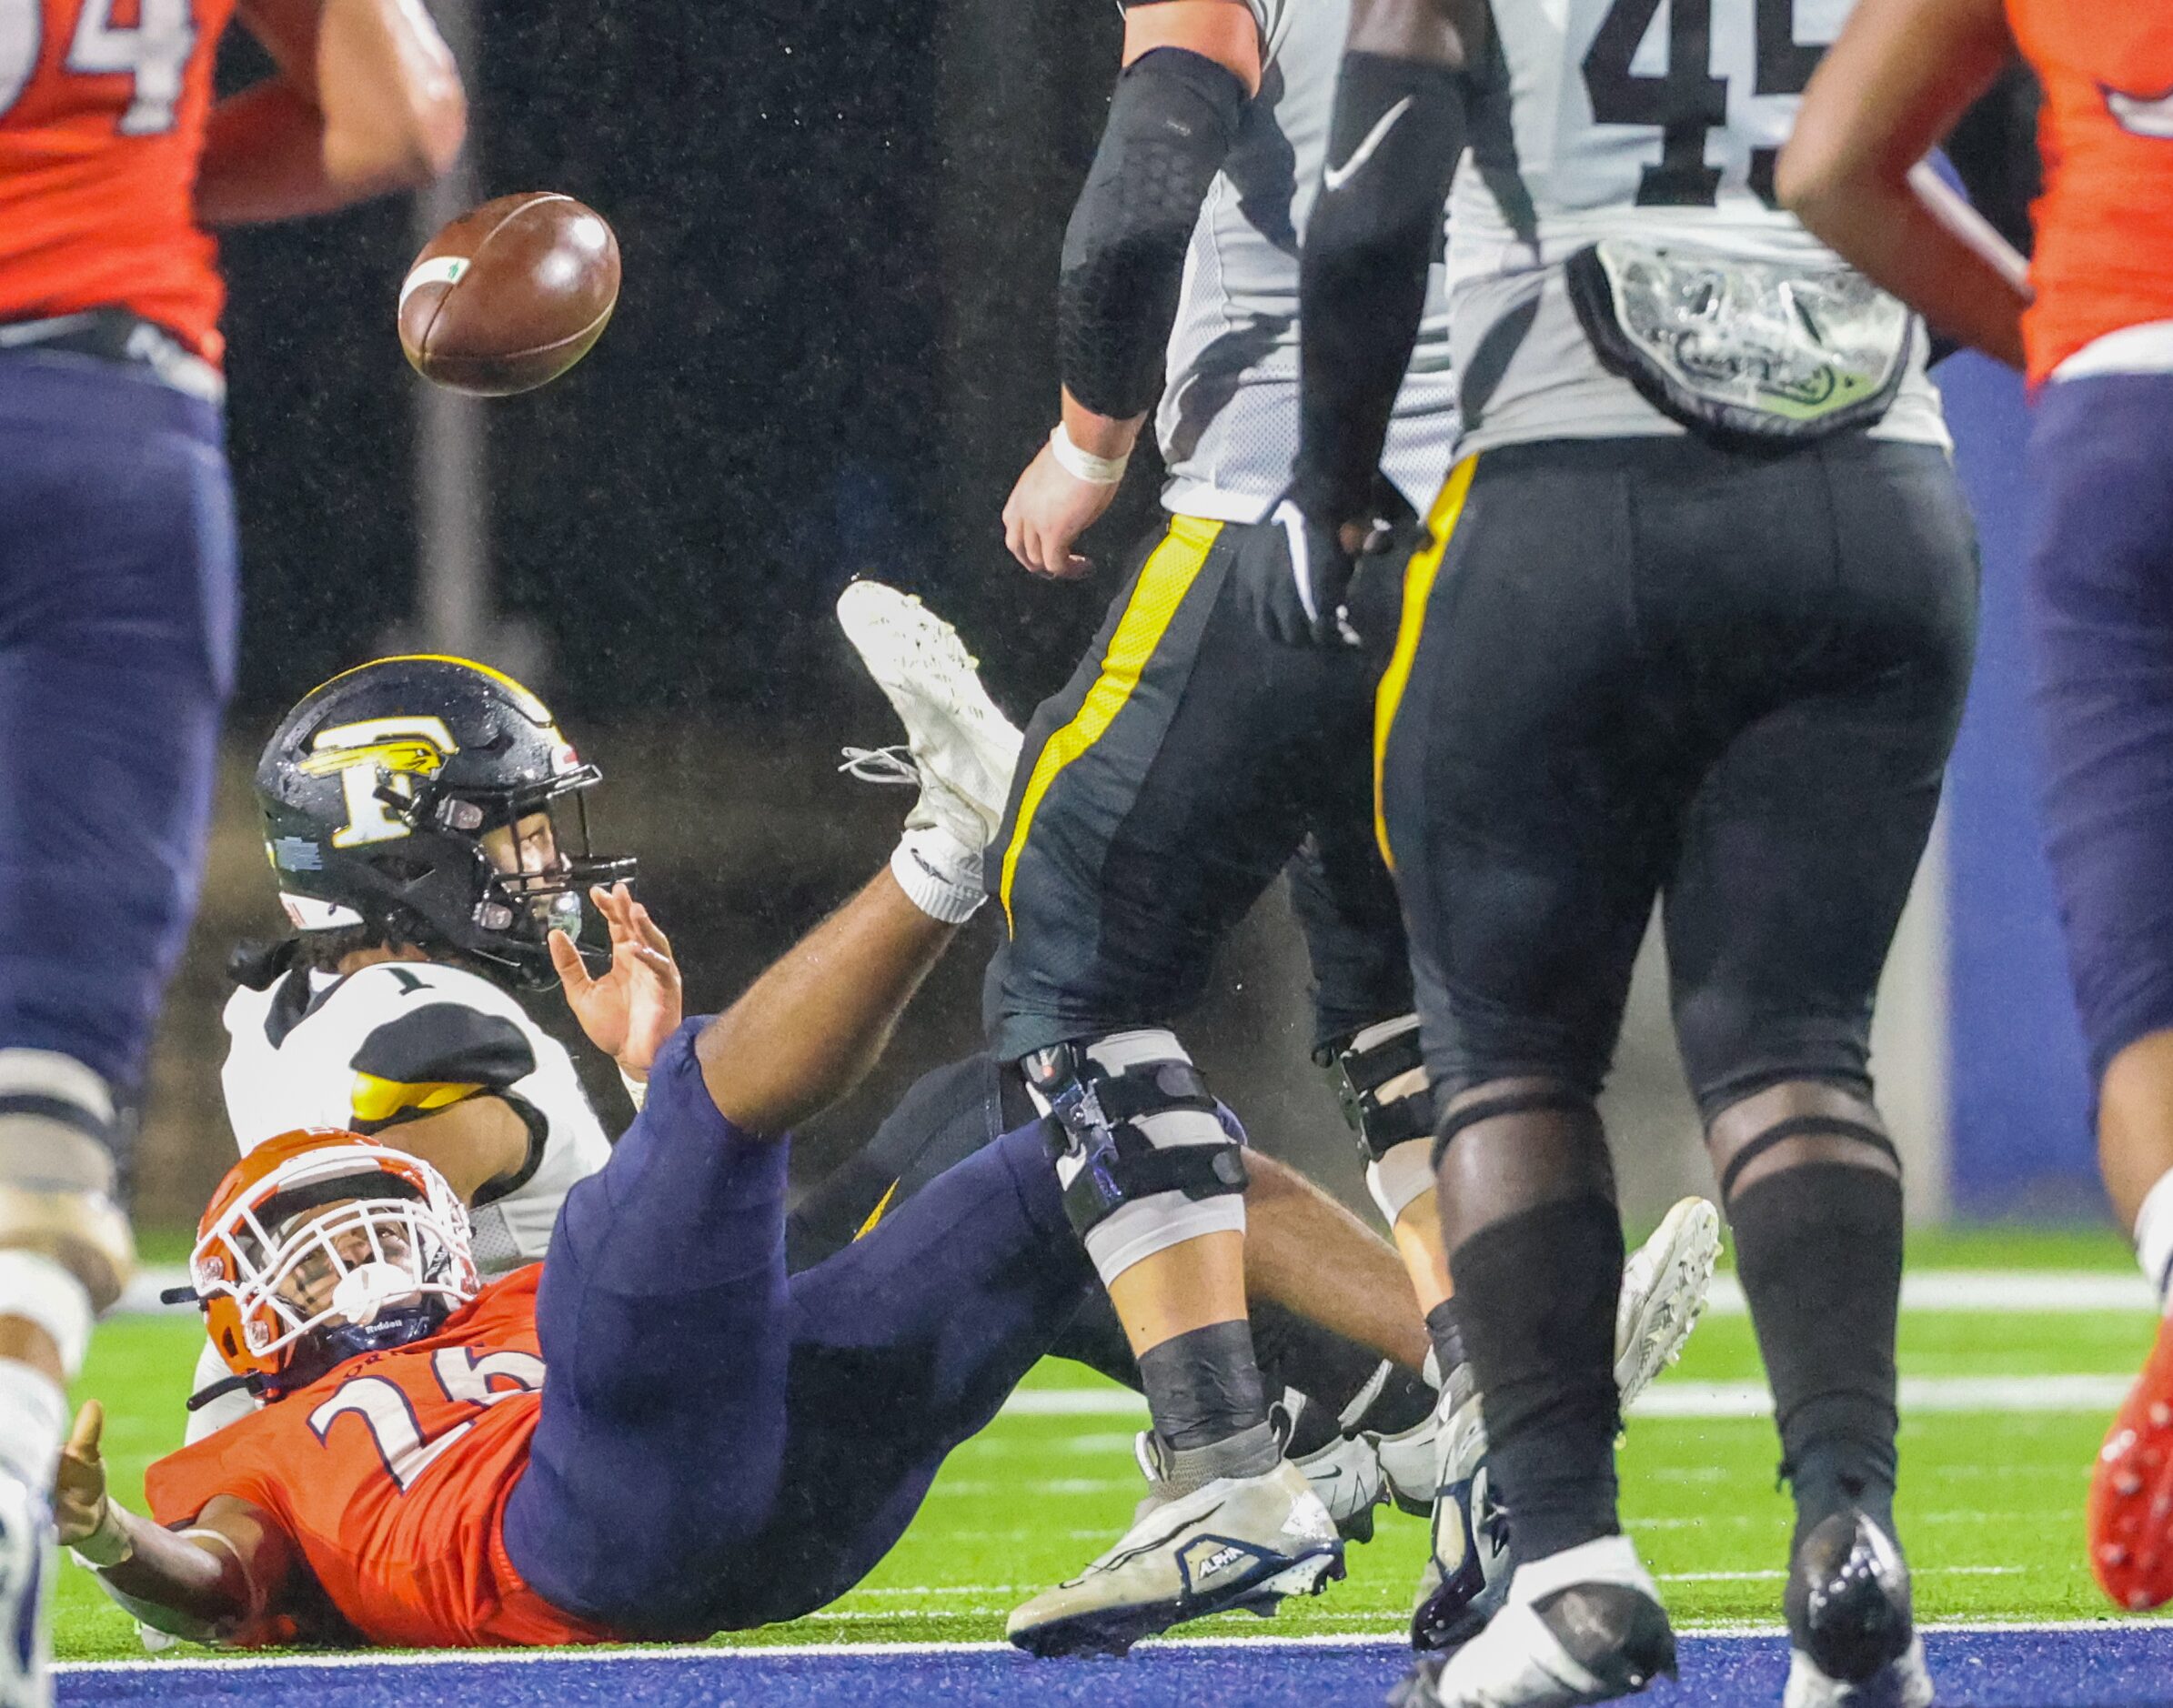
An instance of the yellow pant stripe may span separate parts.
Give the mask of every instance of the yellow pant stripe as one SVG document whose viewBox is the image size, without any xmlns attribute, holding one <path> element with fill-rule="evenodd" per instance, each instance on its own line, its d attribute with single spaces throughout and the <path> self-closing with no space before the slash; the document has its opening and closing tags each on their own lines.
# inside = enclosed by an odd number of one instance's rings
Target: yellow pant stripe
<svg viewBox="0 0 2173 1708">
<path fill-rule="evenodd" d="M 1127 701 L 1218 538 L 1222 523 L 1181 516 L 1172 517 L 1167 537 L 1147 559 L 1105 654 L 1099 675 L 1074 717 L 1050 737 L 1038 756 L 1020 803 L 1016 824 L 1003 859 L 998 894 L 1010 929 L 1015 929 L 1011 914 L 1013 878 L 1040 803 L 1062 769 L 1087 750 L 1102 736 Z"/>
<path fill-rule="evenodd" d="M 855 1232 L 853 1238 L 856 1242 L 873 1231 L 891 1206 L 901 1181 L 894 1180 Z"/>
<path fill-rule="evenodd" d="M 1392 871 L 1395 868 L 1381 797 L 1385 756 L 1393 721 L 1418 649 L 1435 577 L 1464 505 L 1479 459 L 1476 454 L 1461 460 L 1450 472 L 1428 516 L 1429 541 L 1407 564 L 1398 637 L 1377 691 L 1373 760 L 1375 830 L 1382 855 Z"/>
</svg>

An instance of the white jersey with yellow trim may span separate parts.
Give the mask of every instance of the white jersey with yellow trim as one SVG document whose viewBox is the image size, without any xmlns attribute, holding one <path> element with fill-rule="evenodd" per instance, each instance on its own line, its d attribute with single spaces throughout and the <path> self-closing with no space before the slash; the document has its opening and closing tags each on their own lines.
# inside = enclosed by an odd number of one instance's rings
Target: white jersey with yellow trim
<svg viewBox="0 0 2173 1708">
<path fill-rule="evenodd" d="M 529 1120 L 533 1142 L 526 1171 L 512 1183 L 484 1194 L 471 1210 L 477 1261 L 488 1275 L 542 1259 L 566 1191 L 605 1164 L 610 1145 L 564 1047 L 542 1030 L 509 993 L 477 973 L 438 963 L 393 961 L 375 964 L 344 977 L 297 969 L 264 990 L 237 988 L 224 1011 L 231 1046 L 221 1075 L 229 1119 L 242 1153 L 280 1133 L 312 1125 L 357 1130 L 397 1148 L 401 1120 L 483 1090 L 502 1095 Z"/>
<path fill-rule="evenodd" d="M 1322 180 L 1350 0 L 1250 0 L 1263 43 L 1263 79 L 1223 167 L 1211 186 L 1188 250 L 1180 305 L 1170 344 L 1156 431 L 1168 476 L 1162 501 L 1169 512 L 1231 522 L 1257 522 L 1290 485 L 1299 438 L 1299 246 Z M 1418 513 L 1425 513 L 1454 455 L 1458 430 L 1444 266 L 1433 266 L 1423 325 L 1393 416 L 1383 460 L 1384 470 Z"/>
<path fill-rule="evenodd" d="M 1744 260 L 1836 267 L 1841 261 L 1772 199 L 1774 162 L 1790 133 L 1809 74 L 1846 18 L 1850 0 L 1524 0 L 1494 7 L 1497 44 L 1471 114 L 1471 145 L 1452 188 L 1448 265 L 1454 347 L 1467 450 L 1526 440 L 1673 435 L 1686 431 L 1598 361 L 1568 296 L 1563 264 L 1574 253 L 1607 237 L 1694 246 Z M 1938 396 L 1925 373 L 1926 341 L 1919 328 L 1914 360 L 1874 437 L 1947 445 Z"/>
</svg>

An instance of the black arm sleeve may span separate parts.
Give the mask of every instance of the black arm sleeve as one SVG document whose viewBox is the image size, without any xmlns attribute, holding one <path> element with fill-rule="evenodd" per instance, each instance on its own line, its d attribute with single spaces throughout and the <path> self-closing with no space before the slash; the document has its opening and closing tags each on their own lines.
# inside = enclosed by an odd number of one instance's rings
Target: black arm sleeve
<svg viewBox="0 0 2173 1708">
<path fill-rule="evenodd" d="M 1305 233 L 1301 286 L 1301 437 L 1293 495 L 1308 517 L 1335 524 L 1364 518 L 1393 405 L 1423 316 L 1429 266 L 1439 237 L 1449 182 L 1465 139 L 1464 82 L 1462 73 L 1440 65 L 1355 52 L 1343 59 L 1323 186 Z"/>
<path fill-rule="evenodd" d="M 2017 60 L 1961 117 L 1943 147 L 1973 205 L 2006 240 L 2026 256 L 2032 252 L 2034 237 L 2029 207 L 2042 192 L 2043 168 L 2037 147 L 2037 125 L 2043 95 L 2028 65 Z"/>
<path fill-rule="evenodd" d="M 1125 68 L 1118 82 L 1100 146 L 1066 230 L 1059 296 L 1059 360 L 1063 385 L 1081 405 L 1100 415 L 1122 419 L 1144 413 L 1160 389 L 1165 345 L 1174 320 L 1186 249 L 1208 188 L 1235 140 L 1246 102 L 1243 85 L 1232 71 L 1203 55 L 1178 48 L 1156 48 Z"/>
</svg>

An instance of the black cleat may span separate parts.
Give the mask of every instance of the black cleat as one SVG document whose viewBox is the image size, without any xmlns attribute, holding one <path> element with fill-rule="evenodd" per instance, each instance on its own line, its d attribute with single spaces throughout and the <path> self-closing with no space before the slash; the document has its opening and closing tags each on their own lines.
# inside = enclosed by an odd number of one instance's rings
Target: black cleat
<svg viewBox="0 0 2173 1708">
<path fill-rule="evenodd" d="M 1854 1509 L 1829 1516 L 1805 1536 L 1792 1561 L 1784 1603 L 1794 1653 L 1784 1708 L 1928 1708 L 1934 1693 L 1914 1627 L 1909 1574 L 1896 1544 L 1875 1520 Z"/>
</svg>

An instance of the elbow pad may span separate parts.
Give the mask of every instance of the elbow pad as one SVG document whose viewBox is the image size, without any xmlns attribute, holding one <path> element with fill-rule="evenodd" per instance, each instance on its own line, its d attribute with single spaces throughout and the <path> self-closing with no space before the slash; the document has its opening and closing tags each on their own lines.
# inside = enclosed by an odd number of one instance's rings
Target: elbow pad
<svg viewBox="0 0 2173 1708">
<path fill-rule="evenodd" d="M 1059 364 L 1063 385 L 1082 406 L 1100 415 L 1123 420 L 1145 412 L 1160 389 L 1165 345 L 1175 316 L 1186 251 L 1207 191 L 1234 142 L 1248 97 L 1236 74 L 1203 55 L 1181 48 L 1157 48 L 1128 66 L 1119 79 L 1100 146 L 1066 230 L 1059 294 Z"/>
<path fill-rule="evenodd" d="M 1465 136 L 1465 84 L 1462 73 L 1439 65 L 1353 51 L 1343 61 L 1323 188 L 1304 232 L 1301 275 L 1301 441 L 1293 494 L 1305 515 L 1339 523 L 1364 517 L 1390 418 L 1423 315 L 1429 269 L 1442 236 L 1447 192 Z"/>
</svg>

